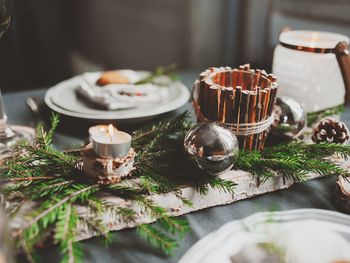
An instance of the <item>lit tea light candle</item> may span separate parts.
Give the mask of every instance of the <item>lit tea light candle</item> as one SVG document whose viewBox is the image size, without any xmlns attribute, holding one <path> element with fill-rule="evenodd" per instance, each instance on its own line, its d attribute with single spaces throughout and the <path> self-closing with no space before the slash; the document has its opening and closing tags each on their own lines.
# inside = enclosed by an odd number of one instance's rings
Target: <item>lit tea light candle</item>
<svg viewBox="0 0 350 263">
<path fill-rule="evenodd" d="M 108 126 L 110 125 L 97 125 L 90 127 L 88 131 L 89 135 L 89 139 L 91 143 L 91 138 L 93 134 L 99 133 L 102 132 L 106 132 L 108 130 Z M 118 131 L 118 129 L 117 128 L 113 126 L 114 131 Z"/>
<path fill-rule="evenodd" d="M 101 131 L 91 134 L 91 140 L 93 149 L 96 155 L 106 158 L 113 158 L 122 157 L 127 155 L 130 149 L 131 145 L 131 136 L 127 133 L 117 130 L 114 126 L 110 124 L 107 128 Z"/>
</svg>

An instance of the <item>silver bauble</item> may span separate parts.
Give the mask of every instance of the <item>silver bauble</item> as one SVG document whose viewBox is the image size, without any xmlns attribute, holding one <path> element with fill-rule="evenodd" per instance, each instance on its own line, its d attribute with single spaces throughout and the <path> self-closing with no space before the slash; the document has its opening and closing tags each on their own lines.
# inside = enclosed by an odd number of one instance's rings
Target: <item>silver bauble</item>
<svg viewBox="0 0 350 263">
<path fill-rule="evenodd" d="M 184 142 L 185 150 L 196 164 L 200 168 L 212 175 L 217 175 L 226 171 L 232 168 L 235 157 L 238 155 L 239 148 L 237 138 L 230 129 L 221 124 L 204 122 L 197 124 L 189 130 L 185 137 Z"/>
<path fill-rule="evenodd" d="M 272 135 L 276 135 L 290 140 L 296 139 L 302 136 L 306 128 L 307 124 L 307 116 L 305 111 L 299 103 L 292 99 L 284 97 L 277 97 L 275 106 L 274 107 L 275 120 L 272 126 L 271 133 Z"/>
</svg>

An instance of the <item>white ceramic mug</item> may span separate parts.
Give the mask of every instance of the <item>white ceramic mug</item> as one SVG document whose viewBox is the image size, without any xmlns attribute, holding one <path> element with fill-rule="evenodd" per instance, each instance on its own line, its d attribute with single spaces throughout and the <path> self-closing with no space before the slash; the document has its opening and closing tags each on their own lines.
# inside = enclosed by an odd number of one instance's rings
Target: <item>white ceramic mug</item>
<svg viewBox="0 0 350 263">
<path fill-rule="evenodd" d="M 344 104 L 344 98 L 349 97 L 347 91 L 350 81 L 350 62 L 347 47 L 350 39 L 344 35 L 326 32 L 303 31 L 299 31 L 289 31 L 280 33 L 279 44 L 275 47 L 273 62 L 273 72 L 276 76 L 280 86 L 278 95 L 292 98 L 301 104 L 308 113 L 321 111 Z"/>
</svg>

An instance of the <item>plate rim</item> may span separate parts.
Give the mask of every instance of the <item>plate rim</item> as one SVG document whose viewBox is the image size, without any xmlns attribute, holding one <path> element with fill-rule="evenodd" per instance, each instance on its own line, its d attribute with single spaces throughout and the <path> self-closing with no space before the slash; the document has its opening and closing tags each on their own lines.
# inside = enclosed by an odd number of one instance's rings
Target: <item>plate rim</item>
<svg viewBox="0 0 350 263">
<path fill-rule="evenodd" d="M 186 251 L 179 261 L 179 263 L 196 262 L 204 255 L 198 255 L 197 251 L 205 251 L 208 249 L 208 245 L 215 239 L 219 238 L 223 231 L 224 233 L 232 231 L 236 228 L 242 228 L 242 223 L 251 225 L 254 224 L 258 224 L 267 219 L 284 220 L 288 220 L 285 218 L 295 218 L 296 220 L 315 219 L 326 221 L 325 218 L 331 218 L 336 219 L 346 225 L 350 226 L 350 215 L 331 210 L 311 208 L 304 208 L 300 209 L 295 209 L 283 211 L 270 211 L 258 212 L 243 218 L 230 221 L 226 223 L 217 229 L 209 233 L 200 239 Z M 332 222 L 335 223 L 342 224 L 339 222 Z"/>
<path fill-rule="evenodd" d="M 70 111 L 62 108 L 57 105 L 52 101 L 51 96 L 64 82 L 68 82 L 81 76 L 81 74 L 72 77 L 68 79 L 64 80 L 49 88 L 46 92 L 44 97 L 44 101 L 47 106 L 52 110 L 56 112 L 68 116 L 88 120 L 127 120 L 144 119 L 160 115 L 165 113 L 170 112 L 179 108 L 187 103 L 190 97 L 190 92 L 186 85 L 182 81 L 178 81 L 174 82 L 180 90 L 181 95 L 170 104 L 169 103 L 170 107 L 164 107 L 160 110 L 154 110 L 149 112 L 145 114 L 141 111 L 136 114 L 132 114 L 128 116 L 117 116 L 118 113 L 94 114 L 89 113 L 87 114 Z M 146 72 L 144 71 L 136 71 L 139 72 Z"/>
</svg>

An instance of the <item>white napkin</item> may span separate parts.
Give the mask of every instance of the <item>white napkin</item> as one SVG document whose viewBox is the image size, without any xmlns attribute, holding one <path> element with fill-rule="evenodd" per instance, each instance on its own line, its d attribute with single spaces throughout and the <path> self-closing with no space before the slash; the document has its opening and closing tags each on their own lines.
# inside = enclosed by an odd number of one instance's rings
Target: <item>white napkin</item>
<svg viewBox="0 0 350 263">
<path fill-rule="evenodd" d="M 310 219 L 282 224 L 280 228 L 276 228 L 276 232 L 274 235 L 277 244 L 278 244 L 284 249 L 285 255 L 285 263 L 324 263 L 335 262 L 343 260 L 350 260 L 350 243 L 340 234 L 336 232 L 336 228 L 330 230 L 331 223 L 327 223 L 320 221 Z"/>
<path fill-rule="evenodd" d="M 128 84 L 111 84 L 101 87 L 95 84 L 97 80 L 101 75 L 101 73 L 84 73 L 81 78 L 81 83 L 77 90 L 77 91 L 83 98 L 100 107 L 110 110 L 126 109 L 135 107 L 140 103 L 153 103 L 159 101 L 165 97 L 166 93 L 162 87 L 149 83 L 140 85 Z M 131 70 L 121 70 L 122 74 L 126 75 L 132 84 L 141 79 L 138 74 Z"/>
</svg>

